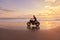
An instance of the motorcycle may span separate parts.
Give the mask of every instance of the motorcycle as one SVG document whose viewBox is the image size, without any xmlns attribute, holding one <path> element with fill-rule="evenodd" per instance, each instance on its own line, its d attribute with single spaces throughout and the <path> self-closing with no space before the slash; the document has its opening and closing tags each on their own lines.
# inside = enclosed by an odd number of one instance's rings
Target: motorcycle
<svg viewBox="0 0 60 40">
<path fill-rule="evenodd" d="M 27 28 L 32 30 L 36 30 L 40 29 L 39 25 L 41 24 L 37 21 L 32 20 L 32 21 L 27 22 Z M 30 25 L 36 25 L 34 26 L 30 27 L 32 26 Z"/>
</svg>

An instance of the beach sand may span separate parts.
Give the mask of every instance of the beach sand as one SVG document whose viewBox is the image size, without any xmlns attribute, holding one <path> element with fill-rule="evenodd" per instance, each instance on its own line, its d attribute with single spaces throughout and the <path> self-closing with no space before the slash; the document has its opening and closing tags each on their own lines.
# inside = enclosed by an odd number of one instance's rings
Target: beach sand
<svg viewBox="0 0 60 40">
<path fill-rule="evenodd" d="M 30 31 L 26 30 L 12 30 L 0 28 L 0 40 L 60 40 L 60 28 L 53 29 L 49 30 L 42 30 L 36 31 L 32 31 L 28 30 Z"/>
<path fill-rule="evenodd" d="M 26 29 L 26 24 L 24 23 L 20 23 L 14 22 L 16 23 L 12 22 L 0 22 L 0 40 L 60 40 L 60 27 L 58 22 L 58 27 L 56 27 L 52 29 L 45 30 L 41 30 L 41 29 L 37 31 L 34 31 Z M 56 26 L 57 23 L 53 24 Z M 52 25 L 52 27 L 53 27 L 53 26 Z"/>
</svg>

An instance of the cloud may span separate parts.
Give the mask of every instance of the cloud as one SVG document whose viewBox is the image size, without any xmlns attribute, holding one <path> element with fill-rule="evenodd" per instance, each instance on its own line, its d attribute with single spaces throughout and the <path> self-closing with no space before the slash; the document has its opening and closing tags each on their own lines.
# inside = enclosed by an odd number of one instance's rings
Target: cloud
<svg viewBox="0 0 60 40">
<path fill-rule="evenodd" d="M 45 2 L 56 2 L 56 0 L 45 0 Z"/>
<path fill-rule="evenodd" d="M 46 3 L 44 7 L 45 10 L 50 10 L 53 11 L 51 10 L 55 11 L 55 12 L 60 10 L 60 1 L 58 0 L 45 0 Z"/>
<path fill-rule="evenodd" d="M 46 15 L 47 14 L 60 14 L 59 10 L 60 12 L 60 1 L 58 0 L 45 0 L 45 4 L 44 8 L 39 12 L 42 13 Z"/>
<path fill-rule="evenodd" d="M 0 10 L 6 12 L 13 12 L 14 10 L 5 9 L 0 7 Z"/>
</svg>

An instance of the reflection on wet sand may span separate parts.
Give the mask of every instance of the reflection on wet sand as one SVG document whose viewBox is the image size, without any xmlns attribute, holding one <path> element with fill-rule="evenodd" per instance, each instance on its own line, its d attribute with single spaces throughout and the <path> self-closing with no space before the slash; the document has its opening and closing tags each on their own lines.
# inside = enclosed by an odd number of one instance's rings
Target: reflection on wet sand
<svg viewBox="0 0 60 40">
<path fill-rule="evenodd" d="M 26 30 L 26 25 L 27 27 L 26 22 L 0 22 L 0 29 L 1 27 L 4 28 L 13 29 L 16 28 L 14 29 L 19 29 Z M 40 30 L 46 30 L 53 29 L 59 26 L 60 26 L 60 21 L 40 21 Z"/>
<path fill-rule="evenodd" d="M 41 26 L 40 24 L 41 29 L 46 30 L 53 29 L 59 26 L 60 26 L 59 23 L 60 25 L 60 21 L 41 21 Z"/>
<path fill-rule="evenodd" d="M 60 22 L 58 21 L 39 21 L 41 22 L 40 26 L 40 30 L 36 31 L 31 31 L 26 29 L 26 23 L 24 23 L 18 22 L 20 23 L 16 22 L 0 22 L 0 40 L 60 40 L 60 24 L 59 26 Z"/>
<path fill-rule="evenodd" d="M 21 30 L 17 30 L 7 29 L 0 28 L 0 40 L 60 40 L 60 28 L 59 27 L 54 29 L 49 30 L 45 30 L 35 31 Z"/>
</svg>

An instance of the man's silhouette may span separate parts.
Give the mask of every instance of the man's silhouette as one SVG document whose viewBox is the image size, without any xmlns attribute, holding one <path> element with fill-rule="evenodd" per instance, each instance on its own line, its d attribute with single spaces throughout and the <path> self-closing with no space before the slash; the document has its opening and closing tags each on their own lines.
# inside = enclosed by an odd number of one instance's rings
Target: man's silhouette
<svg viewBox="0 0 60 40">
<path fill-rule="evenodd" d="M 35 16 L 36 15 L 33 15 L 33 19 L 32 17 L 29 22 L 28 21 L 27 25 L 29 29 L 31 25 L 36 25 L 34 26 L 36 27 L 33 26 L 32 28 L 33 30 L 38 29 L 39 29 L 39 26 L 40 24 Z"/>
<path fill-rule="evenodd" d="M 32 16 L 34 17 L 30 19 L 31 24 L 32 23 L 37 22 L 37 17 L 36 19 L 35 15 Z"/>
<path fill-rule="evenodd" d="M 38 19 L 34 16 L 36 15 L 33 15 L 34 22 L 38 21 L 36 20 Z"/>
</svg>

